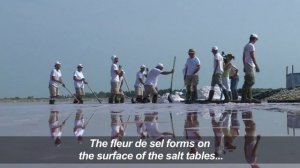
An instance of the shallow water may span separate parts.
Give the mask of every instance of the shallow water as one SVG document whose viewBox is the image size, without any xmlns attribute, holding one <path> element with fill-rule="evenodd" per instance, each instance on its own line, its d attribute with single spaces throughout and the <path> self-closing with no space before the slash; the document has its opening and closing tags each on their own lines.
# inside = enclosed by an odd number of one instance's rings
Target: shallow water
<svg viewBox="0 0 300 168">
<path fill-rule="evenodd" d="M 92 116 L 85 131 L 85 136 L 111 136 L 111 112 L 120 112 L 125 124 L 127 121 L 126 136 L 137 136 L 135 122 L 135 115 L 139 115 L 143 119 L 145 114 L 157 112 L 159 127 L 161 131 L 171 131 L 171 121 L 170 114 L 172 114 L 173 125 L 175 134 L 181 137 L 184 130 L 184 124 L 188 113 L 196 112 L 200 131 L 202 136 L 214 136 L 211 122 L 212 118 L 210 114 L 214 113 L 217 121 L 224 116 L 224 112 L 234 113 L 240 126 L 240 135 L 244 135 L 244 126 L 242 116 L 243 112 L 250 112 L 256 125 L 257 134 L 264 136 L 281 136 L 294 135 L 291 127 L 288 135 L 288 114 L 296 115 L 299 110 L 300 104 L 243 104 L 229 103 L 221 105 L 219 104 L 208 104 L 210 105 L 196 104 L 188 105 L 179 103 L 175 104 L 119 104 L 115 105 L 107 104 L 87 104 L 81 105 L 65 104 L 49 105 L 45 103 L 2 103 L 0 106 L 0 136 L 50 136 L 48 121 L 51 111 L 59 111 L 58 120 L 61 122 L 68 118 L 63 129 L 63 136 L 73 136 L 73 129 L 76 112 L 81 111 L 86 122 Z M 295 129 L 295 136 L 300 136 L 300 130 Z"/>
<path fill-rule="evenodd" d="M 236 131 L 237 136 L 244 136 L 247 132 L 246 126 L 249 129 L 249 124 L 256 127 L 252 127 L 253 135 L 260 135 L 264 137 L 289 136 L 300 136 L 299 124 L 300 118 L 299 110 L 300 104 L 269 104 L 265 103 L 259 104 L 238 104 L 234 103 L 220 104 L 194 104 L 188 105 L 179 103 L 169 104 L 118 104 L 114 105 L 108 104 L 92 104 L 94 103 L 80 105 L 64 104 L 49 105 L 45 103 L 0 103 L 0 137 L 9 136 L 37 136 L 50 137 L 49 120 L 50 116 L 55 112 L 59 123 L 66 121 L 66 123 L 63 127 L 62 132 L 62 137 L 67 136 L 74 136 L 73 130 L 76 113 L 81 114 L 87 124 L 85 128 L 84 136 L 102 136 L 109 137 L 113 135 L 112 125 L 118 125 L 114 117 L 121 117 L 122 125 L 125 130 L 125 136 L 140 136 L 137 131 L 136 118 L 143 120 L 149 115 L 154 118 L 160 132 L 166 132 L 173 133 L 173 129 L 176 136 L 185 136 L 186 130 L 192 129 L 197 130 L 201 137 L 209 136 L 212 137 L 217 133 L 215 132 L 225 128 L 226 129 Z M 225 167 L 218 164 L 213 166 L 201 164 L 187 164 L 188 167 L 219 167 Z M 250 165 L 236 164 L 228 167 L 248 167 Z M 260 167 L 276 167 L 276 165 L 267 164 Z M 127 163 L 126 167 L 134 167 L 139 165 L 137 164 L 131 165 Z M 166 167 L 166 165 L 162 165 L 156 164 L 155 167 Z M 73 165 L 64 165 L 64 167 L 77 167 Z M 297 167 L 297 165 L 287 165 L 287 167 Z M 96 165 L 88 165 L 88 167 L 96 167 Z M 104 164 L 99 164 L 98 167 L 104 166 Z M 40 165 L 44 168 L 48 165 Z M 197 121 L 191 123 L 188 121 Z"/>
</svg>

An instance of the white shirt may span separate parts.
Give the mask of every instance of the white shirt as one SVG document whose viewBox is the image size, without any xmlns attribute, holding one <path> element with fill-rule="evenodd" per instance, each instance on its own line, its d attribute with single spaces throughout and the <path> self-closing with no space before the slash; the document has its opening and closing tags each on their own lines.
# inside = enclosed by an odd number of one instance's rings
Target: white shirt
<svg viewBox="0 0 300 168">
<path fill-rule="evenodd" d="M 147 76 L 147 78 L 145 82 L 145 85 L 151 85 L 156 87 L 158 82 L 158 77 L 161 73 L 162 71 L 160 69 L 154 68 L 153 69 L 152 68 Z"/>
<path fill-rule="evenodd" d="M 80 81 L 74 80 L 74 87 L 77 88 L 84 88 L 84 81 Z M 84 76 L 82 72 L 83 71 L 79 72 L 77 69 L 74 73 L 74 77 L 81 80 L 82 78 L 83 80 Z"/>
<path fill-rule="evenodd" d="M 245 59 L 245 64 L 247 64 L 251 66 L 253 68 L 255 68 L 255 65 L 252 59 L 250 54 L 253 50 L 254 53 L 255 49 L 255 48 L 254 44 L 250 43 L 249 43 L 244 47 Z"/>
<path fill-rule="evenodd" d="M 200 63 L 200 59 L 199 61 L 198 57 L 195 56 L 194 58 L 187 58 L 186 64 L 185 64 L 187 71 L 186 75 L 193 75 L 193 74 L 195 71 L 198 65 L 199 67 Z M 195 73 L 198 74 L 198 73 L 199 72 Z"/>
<path fill-rule="evenodd" d="M 145 71 L 141 72 L 139 72 L 141 71 L 137 72 L 136 76 L 136 80 L 134 86 L 137 87 L 141 87 L 144 85 L 140 82 L 139 78 L 140 79 L 144 82 L 145 82 L 146 76 L 145 77 L 146 73 Z"/>
<path fill-rule="evenodd" d="M 115 70 L 119 70 L 118 67 L 118 65 L 116 64 L 112 64 L 111 69 L 111 82 L 119 82 L 120 81 L 119 77 L 115 72 Z"/>
<path fill-rule="evenodd" d="M 224 71 L 223 64 L 223 58 L 220 53 L 216 53 L 214 56 L 214 69 L 215 73 L 221 73 L 221 75 Z M 215 67 L 216 68 L 216 72 L 215 69 Z M 217 69 L 216 67 L 217 66 Z"/>
<path fill-rule="evenodd" d="M 53 69 L 50 74 L 49 86 L 50 85 L 51 85 L 55 87 L 58 87 L 59 85 L 59 83 L 53 80 L 52 79 L 53 76 L 56 80 L 60 81 L 60 80 L 62 76 L 62 75 L 60 70 Z"/>
</svg>

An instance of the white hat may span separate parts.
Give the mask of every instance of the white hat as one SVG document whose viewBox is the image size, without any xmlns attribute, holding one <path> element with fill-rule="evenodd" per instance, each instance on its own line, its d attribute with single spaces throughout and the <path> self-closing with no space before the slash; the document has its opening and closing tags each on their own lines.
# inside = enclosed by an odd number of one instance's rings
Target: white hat
<svg viewBox="0 0 300 168">
<path fill-rule="evenodd" d="M 217 46 L 213 46 L 212 49 L 212 50 L 216 50 L 217 52 L 218 48 Z"/>
<path fill-rule="evenodd" d="M 111 58 L 112 62 L 113 61 L 117 58 L 119 58 L 115 55 L 112 55 Z"/>
<path fill-rule="evenodd" d="M 140 68 L 146 68 L 146 66 L 145 65 L 141 65 Z"/>
<path fill-rule="evenodd" d="M 250 37 L 253 37 L 258 38 L 258 35 L 256 34 L 251 34 Z"/>
<path fill-rule="evenodd" d="M 58 60 L 57 62 L 56 60 L 55 65 L 61 65 L 61 64 Z"/>
<path fill-rule="evenodd" d="M 83 64 L 78 64 L 77 68 L 78 67 L 79 67 L 83 68 Z"/>
<path fill-rule="evenodd" d="M 158 67 L 162 67 L 163 68 L 164 67 L 162 63 L 158 63 L 157 65 Z"/>
</svg>

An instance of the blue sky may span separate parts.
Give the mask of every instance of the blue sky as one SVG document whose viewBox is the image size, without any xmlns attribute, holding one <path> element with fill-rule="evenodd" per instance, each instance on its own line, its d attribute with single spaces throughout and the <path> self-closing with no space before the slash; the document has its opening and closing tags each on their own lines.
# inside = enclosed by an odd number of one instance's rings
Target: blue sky
<svg viewBox="0 0 300 168">
<path fill-rule="evenodd" d="M 111 55 L 115 54 L 119 56 L 121 64 L 126 72 L 126 77 L 132 89 L 138 67 L 143 63 L 152 69 L 159 61 L 165 65 L 166 70 L 171 69 L 173 57 L 177 55 L 176 70 L 174 77 L 174 87 L 179 89 L 183 88 L 183 78 L 182 71 L 189 48 L 194 48 L 202 64 L 199 76 L 200 81 L 199 87 L 209 85 L 211 78 L 213 62 L 210 50 L 212 46 L 218 46 L 221 51 L 233 53 L 236 57 L 233 63 L 242 69 L 242 49 L 247 42 L 251 33 L 259 34 L 259 40 L 256 45 L 257 62 L 260 66 L 261 72 L 257 76 L 255 87 L 274 88 L 285 87 L 285 66 L 295 64 L 295 72 L 300 69 L 298 63 L 300 52 L 297 48 L 300 35 L 299 11 L 300 1 L 294 0 L 285 1 L 275 0 L 255 0 L 251 1 L 229 0 L 150 0 L 42 0 L 0 0 L 0 44 L 1 78 L 0 97 L 25 97 L 29 96 L 40 97 L 48 97 L 48 86 L 49 74 L 55 61 L 59 60 L 62 64 L 62 72 L 67 87 L 73 90 L 72 76 L 77 64 L 84 64 L 84 73 L 91 87 L 97 91 L 109 91 Z M 159 83 L 159 88 L 164 89 L 170 86 L 170 76 L 160 76 Z M 241 74 L 240 88 L 243 82 L 243 72 Z M 62 94 L 68 94 L 63 89 Z"/>
</svg>

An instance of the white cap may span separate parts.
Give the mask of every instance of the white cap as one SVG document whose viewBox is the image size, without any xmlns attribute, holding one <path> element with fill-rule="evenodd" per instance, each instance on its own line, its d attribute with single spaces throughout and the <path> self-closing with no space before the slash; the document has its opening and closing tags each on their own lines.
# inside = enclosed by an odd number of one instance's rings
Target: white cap
<svg viewBox="0 0 300 168">
<path fill-rule="evenodd" d="M 140 68 L 146 68 L 146 66 L 145 65 L 141 65 Z"/>
<path fill-rule="evenodd" d="M 58 60 L 57 62 L 56 60 L 55 65 L 61 65 L 61 64 Z"/>
<path fill-rule="evenodd" d="M 157 65 L 158 67 L 162 67 L 163 68 L 164 67 L 162 63 L 158 63 Z"/>
<path fill-rule="evenodd" d="M 258 38 L 258 35 L 256 34 L 251 34 L 250 37 L 253 37 Z"/>
<path fill-rule="evenodd" d="M 78 64 L 77 68 L 78 67 L 79 67 L 83 68 L 83 64 Z"/>
<path fill-rule="evenodd" d="M 217 46 L 213 46 L 212 49 L 212 50 L 216 50 L 217 52 L 218 48 Z"/>
<path fill-rule="evenodd" d="M 111 58 L 112 62 L 113 61 L 117 58 L 119 58 L 115 55 L 112 55 Z"/>
</svg>

